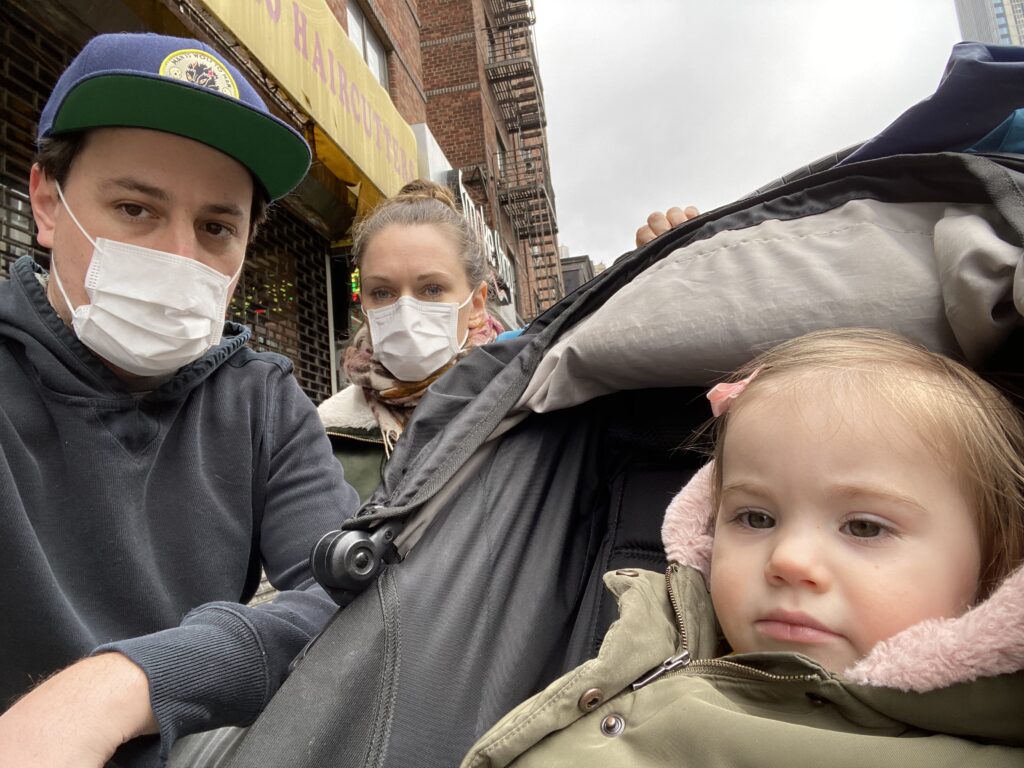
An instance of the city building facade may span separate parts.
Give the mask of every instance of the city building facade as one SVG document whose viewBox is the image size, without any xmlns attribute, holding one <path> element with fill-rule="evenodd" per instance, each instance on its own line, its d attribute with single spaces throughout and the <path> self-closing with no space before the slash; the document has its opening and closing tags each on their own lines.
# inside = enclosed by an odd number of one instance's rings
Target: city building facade
<svg viewBox="0 0 1024 768">
<path fill-rule="evenodd" d="M 571 256 L 563 255 L 560 260 L 560 265 L 563 278 L 564 288 L 567 294 L 576 290 L 581 286 L 595 277 L 595 266 L 588 255 Z"/>
<path fill-rule="evenodd" d="M 543 200 L 550 202 L 550 213 L 539 228 L 522 224 L 513 187 L 506 183 L 499 199 L 497 169 L 506 161 L 480 133 L 477 160 L 452 165 L 446 157 L 464 157 L 472 136 L 449 131 L 466 117 L 455 102 L 450 113 L 441 93 L 433 94 L 428 83 L 437 82 L 436 61 L 458 56 L 458 45 L 426 42 L 446 36 L 435 17 L 462 3 L 473 5 L 472 32 L 486 41 L 494 11 L 477 0 L 251 0 L 5 0 L 0 13 L 0 279 L 17 257 L 29 253 L 46 266 L 49 254 L 36 243 L 27 192 L 39 112 L 60 73 L 89 38 L 101 32 L 150 31 L 200 39 L 217 49 L 252 81 L 273 112 L 305 134 L 315 155 L 309 175 L 291 195 L 277 204 L 253 243 L 228 316 L 253 328 L 252 347 L 281 353 L 292 359 L 300 385 L 318 403 L 340 388 L 339 361 L 345 344 L 361 318 L 350 253 L 351 223 L 416 176 L 431 175 L 450 185 L 465 214 L 485 237 L 495 277 L 493 310 L 509 328 L 531 317 L 558 293 L 536 291 L 539 275 L 522 262 L 524 254 L 543 253 L 556 234 L 546 152 L 543 158 Z M 534 118 L 526 134 L 508 135 L 508 118 L 502 121 L 503 150 L 545 147 Z M 529 7 L 523 19 L 532 21 L 532 3 L 507 0 L 506 4 Z"/>
<path fill-rule="evenodd" d="M 453 169 L 449 178 L 479 206 L 483 220 L 489 225 L 494 251 L 504 254 L 515 284 L 503 277 L 497 288 L 513 294 L 520 321 L 530 320 L 564 295 L 558 260 L 557 223 L 546 136 L 547 119 L 533 30 L 535 20 L 533 0 L 418 0 L 423 24 L 421 35 L 424 85 L 427 99 L 427 122 Z M 427 171 L 436 179 L 434 168 Z"/>
<path fill-rule="evenodd" d="M 1024 0 L 954 0 L 960 31 L 963 39 L 996 44 L 1011 45 L 1021 45 L 1024 40 Z"/>
</svg>

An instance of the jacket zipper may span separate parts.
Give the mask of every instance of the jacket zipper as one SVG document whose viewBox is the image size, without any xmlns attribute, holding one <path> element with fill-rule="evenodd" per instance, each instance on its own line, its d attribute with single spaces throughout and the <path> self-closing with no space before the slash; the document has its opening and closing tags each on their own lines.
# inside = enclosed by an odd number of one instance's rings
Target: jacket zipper
<svg viewBox="0 0 1024 768">
<path fill-rule="evenodd" d="M 675 616 L 677 629 L 679 630 L 682 646 L 688 649 L 688 643 L 686 630 L 681 607 L 672 582 L 672 575 L 678 571 L 678 565 L 674 563 L 668 566 L 665 573 L 665 580 L 667 593 Z"/>
<path fill-rule="evenodd" d="M 668 658 L 659 666 L 632 684 L 631 688 L 634 692 L 647 685 L 651 682 L 676 669 L 688 666 L 692 664 L 688 651 L 684 651 L 680 654 Z"/>
<path fill-rule="evenodd" d="M 367 437 L 362 437 L 346 433 L 338 433 L 327 430 L 327 434 L 330 436 L 348 439 L 358 442 L 369 443 L 377 445 L 383 445 L 384 443 L 383 439 Z"/>
<path fill-rule="evenodd" d="M 723 659 L 708 659 L 693 662 L 690 666 L 693 671 L 712 668 L 727 669 L 756 680 L 781 681 L 799 681 L 806 682 L 821 679 L 818 675 L 811 673 L 796 675 L 779 675 L 752 668 L 742 664 Z"/>
<path fill-rule="evenodd" d="M 687 636 L 681 608 L 671 577 L 678 569 L 678 565 L 673 563 L 667 569 L 665 575 L 666 588 L 676 621 L 676 625 L 681 637 L 681 643 L 684 649 L 680 654 L 670 656 L 659 666 L 632 684 L 631 688 L 634 692 L 669 673 L 681 670 L 688 670 L 696 672 L 702 669 L 726 669 L 759 680 L 782 681 L 805 681 L 817 679 L 815 674 L 795 675 L 778 675 L 751 668 L 741 664 L 723 659 L 693 660 L 689 654 Z"/>
</svg>

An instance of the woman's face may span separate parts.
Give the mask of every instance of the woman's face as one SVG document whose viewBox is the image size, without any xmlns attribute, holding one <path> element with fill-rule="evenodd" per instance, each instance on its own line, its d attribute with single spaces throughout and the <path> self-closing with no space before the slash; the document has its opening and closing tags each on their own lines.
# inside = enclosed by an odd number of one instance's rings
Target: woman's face
<svg viewBox="0 0 1024 768">
<path fill-rule="evenodd" d="M 473 294 L 468 304 L 460 309 L 458 319 L 458 337 L 463 339 L 471 322 L 475 324 L 483 319 L 486 297 L 486 283 L 471 286 L 459 255 L 457 245 L 443 229 L 431 224 L 410 225 L 392 224 L 375 235 L 365 247 L 360 267 L 362 304 L 367 311 L 385 307 L 405 296 L 432 302 L 462 304 Z"/>
</svg>

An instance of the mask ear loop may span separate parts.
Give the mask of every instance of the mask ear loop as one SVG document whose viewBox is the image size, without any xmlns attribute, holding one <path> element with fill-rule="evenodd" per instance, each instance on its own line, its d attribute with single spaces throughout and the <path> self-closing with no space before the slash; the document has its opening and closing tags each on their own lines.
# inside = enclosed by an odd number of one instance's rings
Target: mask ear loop
<svg viewBox="0 0 1024 768">
<path fill-rule="evenodd" d="M 225 322 L 227 321 L 228 308 L 234 291 L 229 291 L 225 288 L 225 295 L 221 315 Z M 226 288 L 230 288 L 232 282 L 234 282 L 241 274 L 245 264 L 246 254 L 243 252 L 243 258 L 236 272 L 230 277 Z M 235 290 L 237 290 L 237 283 L 235 286 Z"/>
<path fill-rule="evenodd" d="M 461 311 L 463 307 L 473 300 L 473 297 L 480 289 L 478 285 L 477 287 L 470 291 L 466 300 L 459 305 L 459 310 Z M 467 322 L 466 327 L 466 334 L 463 338 L 462 342 L 459 346 L 459 352 L 465 346 L 467 341 L 469 341 L 469 325 Z"/>
<path fill-rule="evenodd" d="M 473 289 L 466 300 L 459 305 L 456 314 L 456 324 L 458 321 L 458 312 L 459 312 L 470 303 L 477 289 Z M 462 350 L 469 337 L 469 328 L 467 322 L 467 328 L 464 336 L 458 346 L 457 352 Z"/>
<path fill-rule="evenodd" d="M 98 246 L 96 242 L 85 230 L 70 207 L 67 203 L 59 181 L 55 181 L 56 188 L 60 201 L 71 218 L 81 232 L 93 247 L 98 249 Z"/>
<path fill-rule="evenodd" d="M 75 215 L 67 203 L 59 181 L 55 181 L 55 184 L 59 199 L 73 221 L 85 237 L 96 250 L 100 250 L 97 245 L 95 240 L 88 234 Z M 54 252 L 51 249 L 51 267 L 50 271 L 54 277 L 59 291 L 65 302 L 68 309 L 73 315 L 78 308 L 73 305 L 68 296 L 62 284 L 57 267 L 57 262 L 54 256 Z"/>
</svg>

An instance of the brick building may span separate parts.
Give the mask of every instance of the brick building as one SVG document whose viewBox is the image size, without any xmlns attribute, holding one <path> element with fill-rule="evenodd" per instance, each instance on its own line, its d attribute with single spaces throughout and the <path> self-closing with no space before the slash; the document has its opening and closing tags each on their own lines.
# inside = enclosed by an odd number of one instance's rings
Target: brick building
<svg viewBox="0 0 1024 768">
<path fill-rule="evenodd" d="M 594 278 L 597 273 L 593 263 L 588 255 L 571 256 L 561 255 L 560 262 L 561 270 L 566 293 L 571 293 Z"/>
<path fill-rule="evenodd" d="M 556 237 L 546 158 L 531 178 L 543 178 L 542 197 L 551 203 L 542 225 L 523 225 L 521 194 L 508 180 L 524 173 L 525 157 L 543 150 L 543 118 L 519 122 L 520 130 L 510 130 L 512 109 L 498 100 L 499 90 L 486 89 L 471 120 L 464 81 L 453 92 L 435 93 L 437 78 L 462 76 L 439 74 L 438 66 L 447 56 L 467 67 L 472 56 L 481 74 L 476 83 L 493 83 L 486 76 L 488 42 L 510 18 L 497 13 L 507 5 L 526 10 L 514 22 L 528 32 L 533 5 L 522 0 L 489 0 L 486 12 L 479 0 L 291 0 L 7 0 L 0 7 L 0 278 L 14 259 L 28 252 L 45 264 L 48 254 L 35 243 L 27 192 L 37 116 L 60 72 L 90 37 L 101 32 L 145 30 L 202 39 L 215 47 L 247 74 L 273 111 L 305 134 L 315 153 L 310 174 L 293 194 L 276 205 L 253 245 L 228 314 L 253 328 L 252 347 L 283 353 L 293 360 L 300 385 L 318 403 L 338 389 L 338 356 L 360 314 L 353 307 L 348 235 L 352 221 L 415 176 L 428 175 L 451 184 L 466 212 L 486 237 L 498 285 L 496 311 L 509 326 L 532 316 L 558 293 L 539 289 L 543 254 Z M 471 34 L 473 49 L 440 41 L 451 23 L 455 36 Z M 464 6 L 471 12 L 452 21 L 434 22 Z M 480 130 L 472 134 L 460 130 L 464 121 Z"/>
<path fill-rule="evenodd" d="M 421 43 L 428 124 L 471 195 L 484 210 L 498 250 L 503 250 L 514 265 L 516 304 L 522 318 L 531 319 L 564 295 L 557 255 L 557 224 L 547 149 L 543 91 L 533 36 L 534 12 L 532 0 L 418 0 L 423 21 Z"/>
</svg>

